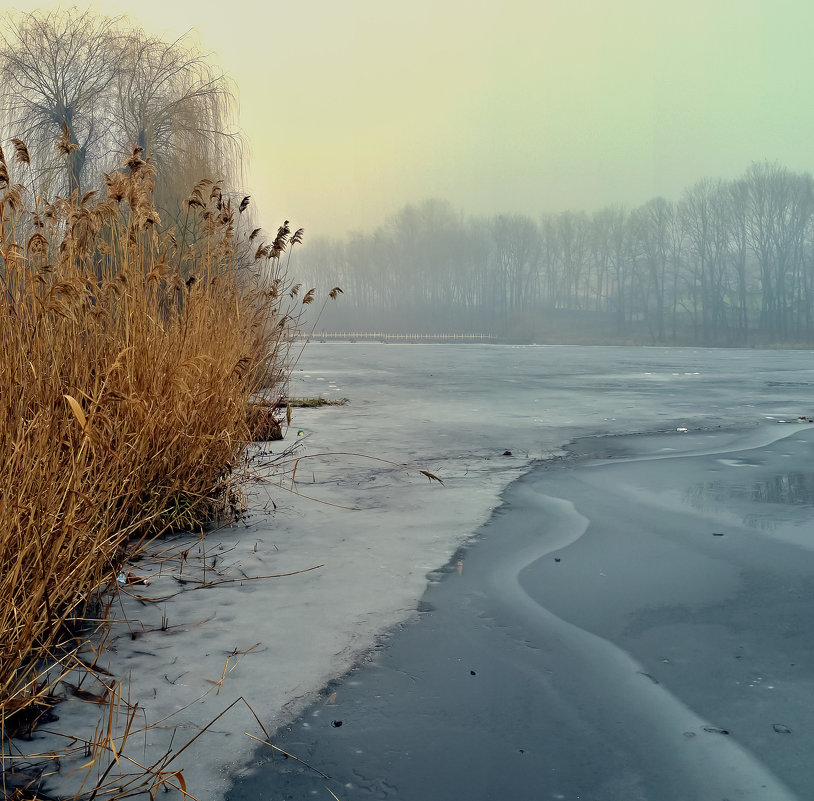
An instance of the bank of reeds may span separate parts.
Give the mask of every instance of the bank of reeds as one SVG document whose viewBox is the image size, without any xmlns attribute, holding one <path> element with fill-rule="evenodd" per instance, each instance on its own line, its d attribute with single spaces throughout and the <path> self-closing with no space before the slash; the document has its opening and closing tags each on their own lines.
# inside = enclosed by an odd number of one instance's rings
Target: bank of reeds
<svg viewBox="0 0 814 801">
<path fill-rule="evenodd" d="M 119 171 L 106 176 L 104 189 L 50 200 L 38 195 L 25 143 L 13 139 L 14 154 L 0 157 L 0 740 L 32 724 L 60 670 L 78 664 L 78 637 L 101 613 L 91 600 L 114 582 L 126 556 L 140 542 L 169 528 L 192 527 L 240 508 L 238 470 L 249 434 L 247 407 L 261 382 L 273 396 L 285 397 L 287 343 L 303 306 L 314 294 L 299 296 L 286 279 L 284 253 L 303 236 L 290 233 L 287 222 L 269 245 L 258 243 L 258 230 L 241 245 L 238 232 L 245 203 L 232 205 L 217 182 L 201 181 L 186 200 L 187 229 L 159 234 L 159 218 L 151 203 L 154 169 L 137 148 Z M 66 157 L 72 144 L 62 142 Z"/>
</svg>

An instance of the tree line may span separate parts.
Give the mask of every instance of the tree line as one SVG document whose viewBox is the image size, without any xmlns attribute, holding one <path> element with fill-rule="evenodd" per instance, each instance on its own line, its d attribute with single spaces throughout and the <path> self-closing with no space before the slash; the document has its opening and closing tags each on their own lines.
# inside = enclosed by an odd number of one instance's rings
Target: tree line
<svg viewBox="0 0 814 801">
<path fill-rule="evenodd" d="M 353 232 L 344 239 L 314 239 L 301 254 L 300 267 L 311 283 L 329 281 L 345 288 L 345 297 L 325 321 L 326 326 L 359 328 L 479 331 L 511 339 L 534 341 L 604 341 L 722 346 L 814 343 L 814 180 L 809 173 L 794 173 L 778 163 L 753 163 L 742 177 L 732 180 L 703 180 L 688 188 L 677 202 L 656 198 L 635 209 L 612 205 L 592 214 L 570 211 L 537 218 L 516 214 L 479 218 L 462 216 L 443 200 L 405 206 L 372 233 Z"/>
</svg>

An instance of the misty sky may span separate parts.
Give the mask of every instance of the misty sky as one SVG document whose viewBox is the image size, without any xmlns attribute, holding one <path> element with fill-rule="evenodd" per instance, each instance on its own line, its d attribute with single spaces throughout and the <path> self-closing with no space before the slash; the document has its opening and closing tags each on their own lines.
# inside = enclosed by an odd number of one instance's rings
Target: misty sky
<svg viewBox="0 0 814 801">
<path fill-rule="evenodd" d="M 792 169 L 814 171 L 814 107 L 809 90 L 814 72 L 814 51 L 809 40 L 814 24 L 812 0 L 305 0 L 226 3 L 206 0 L 140 0 L 138 4 L 104 0 L 91 7 L 110 14 L 126 12 L 150 31 L 174 37 L 193 27 L 240 89 L 240 121 L 253 151 L 246 184 L 268 229 L 287 218 L 312 236 L 373 228 L 402 205 L 432 196 L 444 199 L 466 214 L 592 210 L 616 201 L 635 206 L 659 194 L 675 200 L 685 187 L 703 177 L 736 177 L 754 161 L 777 160 Z M 26 0 L 14 6 L 26 10 L 47 5 Z"/>
</svg>

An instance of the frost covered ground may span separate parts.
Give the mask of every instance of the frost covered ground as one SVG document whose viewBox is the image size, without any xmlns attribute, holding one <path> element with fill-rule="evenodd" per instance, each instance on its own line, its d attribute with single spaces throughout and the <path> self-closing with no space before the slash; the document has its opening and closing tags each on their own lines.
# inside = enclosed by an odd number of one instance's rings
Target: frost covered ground
<svg viewBox="0 0 814 801">
<path fill-rule="evenodd" d="M 250 514 L 244 522 L 200 540 L 168 540 L 164 547 L 190 551 L 180 576 L 177 562 L 144 561 L 132 568 L 151 585 L 128 587 L 119 617 L 100 647 L 99 665 L 121 680 L 131 704 L 139 704 L 121 770 L 136 770 L 125 758 L 150 765 L 166 754 L 165 775 L 181 770 L 189 792 L 199 799 L 217 799 L 246 762 L 264 734 L 242 697 L 269 733 L 294 718 L 328 680 L 339 675 L 375 645 L 380 634 L 414 615 L 429 573 L 437 568 L 489 518 L 504 489 L 536 460 L 563 457 L 567 444 L 576 437 L 663 431 L 686 437 L 699 430 L 764 426 L 766 442 L 780 435 L 778 421 L 811 414 L 812 353 L 673 349 L 345 344 L 311 343 L 296 368 L 291 394 L 349 399 L 347 405 L 297 410 L 285 442 L 270 444 L 273 452 L 292 445 L 302 429 L 295 485 L 267 470 L 267 481 L 250 485 Z M 31 754 L 60 746 L 68 735 L 90 736 L 101 709 L 73 695 L 56 709 L 60 719 L 20 748 Z M 67 774 L 88 759 L 77 753 L 46 785 L 59 794 L 75 788 L 79 774 Z M 229 710 L 186 750 L 183 746 L 225 710 Z M 443 486 L 419 473 L 423 468 L 443 479 Z M 362 454 L 407 466 L 403 468 L 353 454 Z M 215 586 L 202 587 L 204 551 L 207 581 Z"/>
</svg>

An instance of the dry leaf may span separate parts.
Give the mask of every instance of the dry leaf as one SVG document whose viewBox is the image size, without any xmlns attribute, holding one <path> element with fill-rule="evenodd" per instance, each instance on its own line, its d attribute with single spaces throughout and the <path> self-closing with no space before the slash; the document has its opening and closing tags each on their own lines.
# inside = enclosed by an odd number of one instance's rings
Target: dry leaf
<svg viewBox="0 0 814 801">
<path fill-rule="evenodd" d="M 87 420 L 83 411 L 80 405 L 76 399 L 70 395 L 65 394 L 64 397 L 70 406 L 84 433 L 87 427 Z"/>
</svg>

